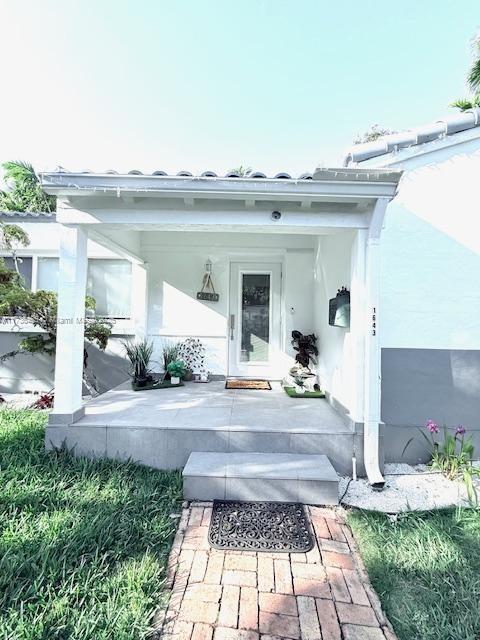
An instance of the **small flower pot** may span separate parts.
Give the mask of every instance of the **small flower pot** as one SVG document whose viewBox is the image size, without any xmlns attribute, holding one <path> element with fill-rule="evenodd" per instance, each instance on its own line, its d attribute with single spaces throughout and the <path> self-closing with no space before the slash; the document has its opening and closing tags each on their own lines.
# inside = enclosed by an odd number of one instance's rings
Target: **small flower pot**
<svg viewBox="0 0 480 640">
<path fill-rule="evenodd" d="M 171 376 L 170 381 L 172 386 L 179 385 L 180 383 L 180 378 L 175 376 Z"/>
</svg>

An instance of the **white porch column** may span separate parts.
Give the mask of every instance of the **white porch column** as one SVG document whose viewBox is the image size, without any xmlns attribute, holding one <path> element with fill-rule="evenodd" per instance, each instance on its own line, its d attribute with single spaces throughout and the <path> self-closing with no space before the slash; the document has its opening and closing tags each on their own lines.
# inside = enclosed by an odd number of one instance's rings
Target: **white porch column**
<svg viewBox="0 0 480 640">
<path fill-rule="evenodd" d="M 366 250 L 366 265 L 365 274 L 366 294 L 365 369 L 364 418 L 364 457 L 366 470 L 369 482 L 375 488 L 383 488 L 385 482 L 379 466 L 379 442 L 381 415 L 381 349 L 379 339 L 379 308 L 381 273 L 380 268 L 380 237 L 386 209 L 389 199 L 385 198 L 379 198 L 376 203 L 369 228 Z"/>
<path fill-rule="evenodd" d="M 144 263 L 132 262 L 132 319 L 134 327 L 136 340 L 141 340 L 147 337 L 148 307 L 148 266 Z"/>
<path fill-rule="evenodd" d="M 84 341 L 85 299 L 87 268 L 87 234 L 81 227 L 70 227 L 62 226 L 59 256 L 58 313 L 57 337 L 55 363 L 55 390 L 54 409 L 52 415 L 52 424 L 69 424 L 82 415 L 82 388 Z"/>
<path fill-rule="evenodd" d="M 352 375 L 352 387 L 350 413 L 352 419 L 356 422 L 360 423 L 364 421 L 364 398 L 365 376 L 364 366 L 365 358 L 365 316 L 366 294 L 365 278 L 366 262 L 367 230 L 358 229 L 352 246 L 351 265 L 351 297 L 350 320 L 350 333 L 352 360 L 351 365 L 353 370 Z"/>
</svg>

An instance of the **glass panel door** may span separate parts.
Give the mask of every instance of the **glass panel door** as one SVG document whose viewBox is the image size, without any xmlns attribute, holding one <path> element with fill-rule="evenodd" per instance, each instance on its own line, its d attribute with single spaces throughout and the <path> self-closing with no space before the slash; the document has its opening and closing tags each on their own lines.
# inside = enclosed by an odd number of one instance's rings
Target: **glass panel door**
<svg viewBox="0 0 480 640">
<path fill-rule="evenodd" d="M 242 280 L 241 301 L 241 341 L 240 362 L 268 362 L 269 358 L 270 314 L 270 274 L 241 273 Z"/>
<path fill-rule="evenodd" d="M 232 376 L 251 377 L 268 377 L 277 378 L 281 376 L 282 370 L 278 363 L 281 358 L 280 342 L 281 324 L 281 263 L 254 262 L 256 263 L 231 263 L 228 329 L 228 374 Z"/>
</svg>

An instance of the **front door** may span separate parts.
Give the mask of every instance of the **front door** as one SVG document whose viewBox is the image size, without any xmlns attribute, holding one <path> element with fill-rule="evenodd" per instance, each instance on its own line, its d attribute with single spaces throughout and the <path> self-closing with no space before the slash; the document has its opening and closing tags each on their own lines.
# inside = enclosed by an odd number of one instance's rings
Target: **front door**
<svg viewBox="0 0 480 640">
<path fill-rule="evenodd" d="M 229 375 L 253 378 L 262 377 L 277 378 L 281 375 L 278 364 L 280 351 L 281 311 L 281 263 L 231 263 L 230 288 L 229 341 Z"/>
</svg>

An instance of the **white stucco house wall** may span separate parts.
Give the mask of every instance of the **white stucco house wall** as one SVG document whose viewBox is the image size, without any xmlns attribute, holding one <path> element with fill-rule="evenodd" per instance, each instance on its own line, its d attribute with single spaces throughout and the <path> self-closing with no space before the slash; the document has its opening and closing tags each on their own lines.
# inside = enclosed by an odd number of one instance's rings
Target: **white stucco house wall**
<svg viewBox="0 0 480 640">
<path fill-rule="evenodd" d="M 480 236 L 480 109 L 462 113 L 457 113 L 430 125 L 384 137 L 375 142 L 354 147 L 346 155 L 345 164 L 350 167 L 381 167 L 403 170 L 403 175 L 396 197 L 388 206 L 381 238 L 382 267 L 380 336 L 382 357 L 382 419 L 386 426 L 384 442 L 386 460 L 396 460 L 409 438 L 415 435 L 414 425 L 422 425 L 430 418 L 450 427 L 464 424 L 475 443 L 478 457 L 480 449 Z M 413 459 L 422 452 L 413 442 L 406 455 Z"/>
<path fill-rule="evenodd" d="M 115 317 L 114 334 L 107 353 L 90 355 L 103 389 L 111 388 L 127 377 L 119 341 L 125 337 L 148 337 L 155 345 L 154 360 L 160 363 L 163 344 L 190 336 L 201 338 L 207 348 L 207 366 L 214 376 L 282 378 L 294 358 L 289 339 L 293 329 L 318 335 L 318 375 L 331 405 L 347 420 L 357 438 L 342 440 L 341 447 L 355 448 L 361 470 L 364 463 L 371 483 L 380 482 L 383 460 L 401 460 L 403 447 L 419 425 L 432 418 L 451 427 L 463 423 L 474 432 L 478 451 L 480 428 L 480 338 L 478 277 L 480 273 L 480 237 L 477 219 L 480 165 L 480 110 L 350 149 L 345 158 L 346 168 L 324 169 L 295 178 L 283 173 L 268 178 L 263 174 L 217 176 L 210 171 L 196 177 L 186 172 L 170 177 L 159 171 L 147 176 L 133 170 L 129 175 L 56 172 L 42 174 L 43 187 L 59 199 L 56 217 L 2 215 L 2 219 L 20 223 L 28 232 L 33 244 L 21 253 L 32 262 L 32 286 L 59 286 L 59 312 L 67 317 L 81 316 L 85 290 L 101 298 L 103 315 Z M 83 337 L 78 325 L 61 327 L 57 352 L 56 404 L 49 428 L 73 429 L 84 412 L 81 397 L 81 352 Z M 242 286 L 268 287 L 268 357 L 264 358 L 265 337 L 252 343 L 246 356 L 241 332 Z M 24 356 L 0 365 L 0 391 L 48 389 L 54 385 L 52 364 Z M 351 292 L 351 323 L 345 328 L 329 325 L 329 301 L 343 285 Z M 197 301 L 206 263 L 210 263 L 218 302 Z M 18 333 L 30 329 L 3 324 L 0 331 L 0 352 L 9 350 Z M 412 445 L 406 458 L 418 459 L 424 452 Z M 45 261 L 60 256 L 60 263 Z"/>
</svg>

